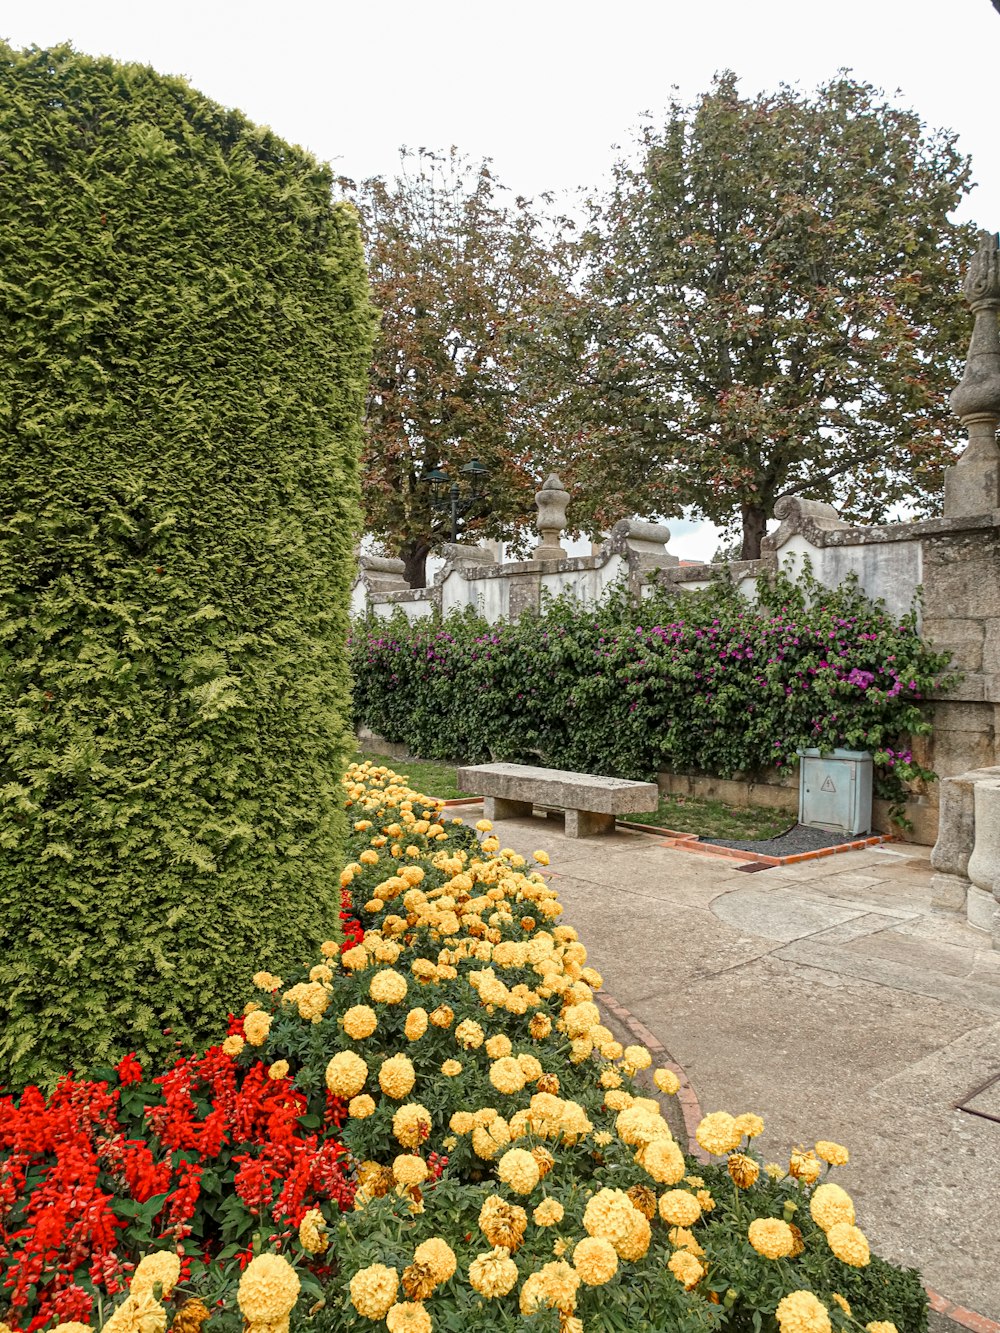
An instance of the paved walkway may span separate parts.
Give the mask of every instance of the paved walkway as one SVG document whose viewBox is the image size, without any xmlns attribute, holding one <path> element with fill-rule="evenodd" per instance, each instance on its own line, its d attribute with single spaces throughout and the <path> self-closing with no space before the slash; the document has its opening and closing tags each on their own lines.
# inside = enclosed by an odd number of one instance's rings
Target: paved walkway
<svg viewBox="0 0 1000 1333">
<path fill-rule="evenodd" d="M 570 923 L 578 929 L 611 997 L 638 1017 L 686 1072 L 704 1110 L 757 1111 L 767 1124 L 760 1151 L 781 1162 L 794 1144 L 830 1138 L 849 1145 L 852 1161 L 836 1175 L 857 1201 L 860 1224 L 883 1256 L 920 1269 L 926 1282 L 953 1303 L 1000 1320 L 1000 1124 L 953 1109 L 953 1102 L 1000 1071 L 1000 957 L 983 934 L 930 907 L 928 849 L 895 844 L 747 874 L 728 861 L 665 847 L 656 837 L 620 830 L 608 838 L 567 840 L 557 819 L 537 817 L 497 823 L 501 842 L 527 855 L 544 846 Z M 999 1083 L 974 1105 L 1000 1116 Z"/>
</svg>

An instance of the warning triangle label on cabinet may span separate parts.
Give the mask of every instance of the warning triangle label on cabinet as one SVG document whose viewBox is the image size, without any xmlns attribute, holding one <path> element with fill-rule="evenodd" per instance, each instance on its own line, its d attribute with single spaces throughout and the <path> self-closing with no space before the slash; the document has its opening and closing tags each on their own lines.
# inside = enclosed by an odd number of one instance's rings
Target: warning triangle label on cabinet
<svg viewBox="0 0 1000 1333">
<path fill-rule="evenodd" d="M 820 787 L 823 792 L 836 793 L 836 788 L 830 776 L 827 776 Z"/>
</svg>

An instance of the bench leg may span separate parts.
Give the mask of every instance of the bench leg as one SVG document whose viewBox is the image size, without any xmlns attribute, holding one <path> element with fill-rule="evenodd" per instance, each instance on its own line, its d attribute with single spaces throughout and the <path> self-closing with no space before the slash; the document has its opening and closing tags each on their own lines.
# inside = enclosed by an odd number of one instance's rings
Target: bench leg
<svg viewBox="0 0 1000 1333">
<path fill-rule="evenodd" d="M 490 820 L 501 820 L 511 818 L 531 817 L 533 810 L 533 803 L 486 796 L 484 800 L 484 816 Z"/>
<path fill-rule="evenodd" d="M 567 810 L 565 818 L 565 836 L 569 838 L 580 838 L 613 833 L 615 829 L 615 816 L 613 815 L 574 810 Z"/>
</svg>

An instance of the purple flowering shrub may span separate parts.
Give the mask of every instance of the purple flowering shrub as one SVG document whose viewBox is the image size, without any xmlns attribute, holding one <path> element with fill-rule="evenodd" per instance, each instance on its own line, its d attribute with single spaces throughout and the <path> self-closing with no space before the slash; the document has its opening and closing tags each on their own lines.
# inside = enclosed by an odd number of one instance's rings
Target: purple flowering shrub
<svg viewBox="0 0 1000 1333">
<path fill-rule="evenodd" d="M 410 625 L 401 616 L 356 627 L 352 643 L 357 721 L 425 758 L 516 761 L 646 779 L 661 770 L 750 777 L 795 766 L 797 748 L 872 750 L 879 794 L 900 801 L 911 783 L 935 776 L 913 759 L 909 738 L 931 730 L 928 702 L 953 681 L 946 654 L 934 653 L 918 636 L 915 613 L 897 620 L 850 580 L 832 592 L 806 574 L 794 582 L 781 574 L 751 603 L 726 581 L 698 593 L 657 590 L 637 607 L 620 593 L 594 609 L 565 597 L 548 602 L 542 613 L 491 626 L 472 612 Z"/>
</svg>

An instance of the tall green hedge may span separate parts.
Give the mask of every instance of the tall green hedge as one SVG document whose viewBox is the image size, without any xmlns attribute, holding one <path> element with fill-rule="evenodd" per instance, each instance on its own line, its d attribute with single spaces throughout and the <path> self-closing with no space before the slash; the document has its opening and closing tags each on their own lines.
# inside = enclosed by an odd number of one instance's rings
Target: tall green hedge
<svg viewBox="0 0 1000 1333">
<path fill-rule="evenodd" d="M 329 169 L 176 79 L 61 48 L 19 52 L 0 45 L 0 1014 L 0 1082 L 20 1084 L 137 1050 L 151 1056 L 218 1032 L 218 1014 L 241 998 L 249 972 L 302 957 L 338 920 L 337 858 L 343 835 L 339 777 L 348 748 L 347 603 L 357 519 L 360 415 L 373 331 L 358 229 L 351 211 L 331 204 Z"/>
</svg>

